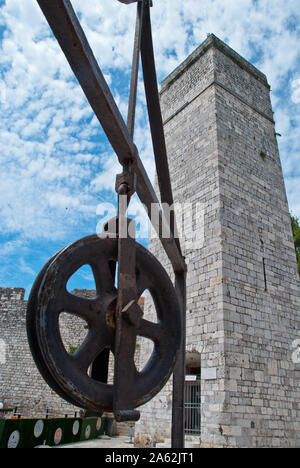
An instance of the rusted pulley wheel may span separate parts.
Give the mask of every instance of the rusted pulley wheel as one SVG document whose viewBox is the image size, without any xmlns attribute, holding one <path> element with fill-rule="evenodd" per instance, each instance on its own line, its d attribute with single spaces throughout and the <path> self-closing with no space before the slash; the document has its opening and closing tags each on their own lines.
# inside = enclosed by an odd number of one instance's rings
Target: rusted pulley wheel
<svg viewBox="0 0 300 468">
<path fill-rule="evenodd" d="M 27 335 L 31 353 L 36 365 L 38 368 L 42 376 L 53 390 L 61 397 L 73 405 L 77 406 L 78 402 L 72 399 L 70 395 L 62 391 L 49 371 L 43 359 L 39 344 L 36 327 L 36 320 L 37 314 L 36 314 L 38 302 L 38 294 L 42 281 L 47 270 L 58 254 L 56 254 L 48 261 L 39 274 L 35 281 L 30 293 L 27 305 L 26 322 Z"/>
<path fill-rule="evenodd" d="M 118 255 L 118 240 L 109 238 L 101 239 L 95 235 L 76 242 L 59 253 L 45 270 L 39 289 L 34 320 L 39 353 L 38 366 L 41 365 L 48 370 L 42 373 L 47 382 L 56 391 L 59 387 L 61 396 L 65 395 L 78 406 L 93 411 L 113 411 L 113 400 L 114 390 L 113 385 L 98 381 L 91 377 L 89 370 L 93 363 L 106 348 L 114 352 L 114 341 L 115 333 L 113 320 L 117 297 L 117 290 L 115 286 L 115 273 Z M 136 273 L 138 297 L 146 290 L 150 292 L 154 302 L 157 318 L 154 322 L 142 318 L 136 328 L 136 335 L 153 341 L 153 351 L 144 368 L 138 371 L 131 355 L 128 364 L 130 372 L 134 369 L 134 381 L 132 387 L 132 399 L 135 408 L 145 403 L 158 393 L 168 380 L 174 368 L 181 337 L 181 319 L 179 302 L 172 283 L 164 269 L 151 253 L 136 242 Z M 74 315 L 84 320 L 87 326 L 87 336 L 74 354 L 69 354 L 64 346 L 60 331 L 59 318 L 62 313 Z M 72 295 L 67 289 L 67 284 L 72 275 L 84 265 L 91 265 L 96 285 L 96 296 L 92 300 Z"/>
</svg>

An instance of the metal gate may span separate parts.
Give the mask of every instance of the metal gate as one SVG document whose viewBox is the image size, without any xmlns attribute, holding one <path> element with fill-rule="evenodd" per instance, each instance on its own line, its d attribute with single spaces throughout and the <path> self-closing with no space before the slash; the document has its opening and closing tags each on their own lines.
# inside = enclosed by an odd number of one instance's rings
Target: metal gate
<svg viewBox="0 0 300 468">
<path fill-rule="evenodd" d="M 201 434 L 201 380 L 199 379 L 191 381 L 186 380 L 185 383 L 185 433 L 194 434 Z"/>
</svg>

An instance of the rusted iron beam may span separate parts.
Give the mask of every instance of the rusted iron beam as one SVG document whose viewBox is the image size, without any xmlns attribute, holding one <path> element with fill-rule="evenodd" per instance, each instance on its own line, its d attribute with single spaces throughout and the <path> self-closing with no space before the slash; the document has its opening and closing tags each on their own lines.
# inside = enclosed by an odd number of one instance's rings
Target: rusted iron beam
<svg viewBox="0 0 300 468">
<path fill-rule="evenodd" d="M 123 231 L 128 229 L 128 220 L 120 208 L 120 201 L 119 204 L 119 217 L 118 262 L 118 298 L 115 319 L 116 324 L 114 353 L 115 357 L 114 376 L 114 410 L 115 418 L 118 422 L 130 420 L 138 420 L 141 414 L 134 409 L 133 389 L 136 381 L 136 369 L 134 361 L 134 356 L 136 348 L 137 336 L 137 327 L 142 314 L 137 302 L 136 267 L 136 248 L 134 239 L 127 235 L 123 238 L 120 234 L 123 224 Z M 130 314 L 134 315 L 133 320 Z"/>
<path fill-rule="evenodd" d="M 132 3 L 141 2 L 144 0 L 117 0 L 120 2 L 124 4 L 128 4 L 127 5 Z M 150 5 L 152 8 L 153 4 L 152 0 L 148 0 L 150 1 Z"/>
<path fill-rule="evenodd" d="M 128 111 L 127 123 L 128 131 L 133 139 L 134 134 L 134 130 L 136 107 L 137 90 L 138 80 L 139 62 L 141 45 L 142 31 L 142 22 L 144 6 L 144 2 L 138 2 L 137 9 L 136 29 L 135 32 L 134 45 L 132 67 L 131 79 L 130 88 L 130 96 L 129 100 Z"/>
<path fill-rule="evenodd" d="M 135 183 L 132 178 L 131 167 L 124 168 L 123 174 L 117 176 L 116 189 L 118 196 L 118 288 L 117 305 L 115 313 L 115 332 L 114 353 L 115 357 L 114 374 L 114 399 L 113 403 L 115 418 L 118 422 L 130 420 L 138 420 L 140 417 L 140 413 L 134 409 L 134 402 L 132 389 L 135 385 L 136 373 L 136 369 L 134 361 L 134 356 L 136 348 L 137 334 L 137 330 L 140 320 L 143 315 L 138 305 L 136 275 L 136 249 L 135 240 L 136 226 L 134 220 L 130 220 L 126 217 L 128 194 L 135 193 Z M 129 224 L 131 233 L 129 233 Z"/>
<path fill-rule="evenodd" d="M 37 0 L 37 1 L 47 20 L 87 98 L 106 134 L 121 164 L 125 165 L 128 160 L 133 161 L 134 169 L 137 175 L 137 193 L 141 201 L 147 209 L 150 216 L 152 205 L 159 205 L 158 199 L 128 130 L 92 51 L 74 10 L 69 0 Z M 170 222 L 159 209 L 159 223 L 155 227 L 173 267 L 174 271 L 184 271 L 186 267 L 184 260 L 178 248 L 177 243 L 172 235 L 167 238 L 161 238 L 160 231 L 168 232 L 170 228 Z"/>
</svg>

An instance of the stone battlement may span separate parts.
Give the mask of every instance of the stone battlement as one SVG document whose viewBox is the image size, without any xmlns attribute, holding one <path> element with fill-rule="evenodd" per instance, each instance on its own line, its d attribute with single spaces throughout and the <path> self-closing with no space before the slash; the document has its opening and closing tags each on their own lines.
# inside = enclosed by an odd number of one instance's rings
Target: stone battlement
<svg viewBox="0 0 300 468">
<path fill-rule="evenodd" d="M 0 308 L 1 306 L 1 302 L 12 301 L 23 301 L 25 296 L 25 289 L 21 288 L 4 288 L 0 287 Z"/>
</svg>

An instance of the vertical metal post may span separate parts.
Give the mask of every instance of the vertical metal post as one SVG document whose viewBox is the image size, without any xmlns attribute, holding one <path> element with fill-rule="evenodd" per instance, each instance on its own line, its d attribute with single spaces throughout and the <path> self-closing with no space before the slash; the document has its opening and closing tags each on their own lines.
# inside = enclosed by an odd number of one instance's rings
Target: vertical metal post
<svg viewBox="0 0 300 468">
<path fill-rule="evenodd" d="M 184 397 L 185 375 L 185 359 L 186 337 L 186 272 L 177 272 L 175 275 L 175 288 L 180 302 L 182 315 L 182 336 L 181 345 L 176 365 L 175 366 L 173 374 L 173 391 L 172 414 L 172 448 L 184 448 L 185 443 L 184 438 Z"/>
<path fill-rule="evenodd" d="M 153 146 L 157 176 L 159 188 L 161 196 L 161 201 L 164 209 L 164 203 L 171 209 L 174 203 L 171 180 L 168 161 L 167 151 L 160 102 L 154 53 L 150 11 L 150 6 L 149 1 L 144 4 L 143 16 L 141 46 L 141 53 L 144 81 L 145 91 Z M 165 214 L 170 216 L 170 229 L 178 249 L 181 255 L 181 248 L 179 240 L 176 236 L 176 230 L 175 214 L 172 208 L 170 212 Z"/>
<path fill-rule="evenodd" d="M 136 107 L 137 90 L 138 82 L 139 61 L 141 45 L 142 29 L 142 20 L 144 4 L 143 2 L 138 2 L 137 7 L 137 14 L 135 35 L 132 66 L 132 70 L 130 88 L 130 93 L 128 110 L 127 125 L 130 135 L 133 140 L 134 134 L 134 130 Z"/>
</svg>

